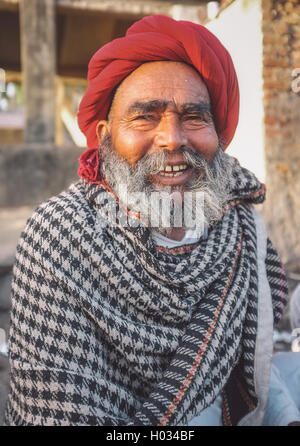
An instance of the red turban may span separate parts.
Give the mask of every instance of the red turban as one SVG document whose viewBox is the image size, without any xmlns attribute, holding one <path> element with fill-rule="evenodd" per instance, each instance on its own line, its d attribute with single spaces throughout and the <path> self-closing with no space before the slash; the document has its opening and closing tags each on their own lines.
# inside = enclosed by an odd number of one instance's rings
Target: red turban
<svg viewBox="0 0 300 446">
<path fill-rule="evenodd" d="M 125 37 L 116 39 L 105 45 L 96 52 L 91 59 L 88 68 L 88 87 L 79 106 L 78 117 L 79 126 L 87 139 L 88 150 L 80 157 L 80 164 L 79 175 L 90 182 L 99 182 L 98 171 L 99 164 L 98 153 L 95 149 L 99 146 L 96 131 L 96 126 L 99 121 L 106 118 L 112 100 L 115 87 L 127 76 L 142 64 L 151 61 L 175 61 L 184 62 L 194 67 L 201 75 L 209 91 L 215 125 L 218 133 L 223 141 L 224 149 L 228 146 L 234 135 L 238 121 L 239 107 L 239 89 L 235 70 L 230 55 L 217 38 L 204 26 L 185 21 L 176 21 L 169 17 L 160 15 L 152 15 L 144 18 L 134 23 L 127 31 Z"/>
</svg>

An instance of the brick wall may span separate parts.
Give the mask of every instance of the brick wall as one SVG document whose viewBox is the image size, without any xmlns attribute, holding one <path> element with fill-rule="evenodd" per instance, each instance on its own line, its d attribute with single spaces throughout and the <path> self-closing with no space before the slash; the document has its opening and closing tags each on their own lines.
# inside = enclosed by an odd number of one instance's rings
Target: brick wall
<svg viewBox="0 0 300 446">
<path fill-rule="evenodd" d="M 283 261 L 290 271 L 300 272 L 300 123 L 300 94 L 292 91 L 293 70 L 300 67 L 300 1 L 261 0 L 263 19 L 262 23 L 263 39 L 263 77 L 264 99 L 264 129 L 266 169 L 267 197 L 264 212 L 270 234 L 281 255 Z"/>
</svg>

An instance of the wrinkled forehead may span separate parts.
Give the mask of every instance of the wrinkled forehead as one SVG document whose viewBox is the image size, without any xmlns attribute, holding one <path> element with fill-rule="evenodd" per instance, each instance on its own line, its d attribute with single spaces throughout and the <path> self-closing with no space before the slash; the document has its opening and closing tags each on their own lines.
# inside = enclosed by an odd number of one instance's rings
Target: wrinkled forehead
<svg viewBox="0 0 300 446">
<path fill-rule="evenodd" d="M 162 61 L 144 63 L 126 77 L 119 85 L 115 92 L 110 111 L 113 112 L 121 107 L 122 111 L 136 101 L 145 102 L 158 100 L 167 102 L 174 101 L 180 104 L 188 102 L 205 102 L 210 105 L 210 99 L 208 90 L 200 74 L 192 67 L 182 62 Z"/>
</svg>

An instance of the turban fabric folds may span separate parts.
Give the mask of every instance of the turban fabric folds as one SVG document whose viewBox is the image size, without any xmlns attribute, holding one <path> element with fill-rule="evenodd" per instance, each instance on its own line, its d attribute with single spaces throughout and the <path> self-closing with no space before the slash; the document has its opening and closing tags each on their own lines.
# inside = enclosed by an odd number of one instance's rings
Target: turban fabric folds
<svg viewBox="0 0 300 446">
<path fill-rule="evenodd" d="M 134 23 L 127 31 L 125 37 L 115 39 L 102 47 L 91 58 L 88 68 L 88 87 L 80 103 L 78 114 L 78 123 L 81 130 L 86 135 L 88 150 L 81 155 L 80 162 L 79 175 L 88 182 L 97 183 L 99 179 L 99 162 L 97 149 L 99 144 L 96 132 L 97 123 L 102 119 L 106 119 L 115 89 L 123 79 L 142 64 L 151 61 L 177 61 L 186 63 L 194 67 L 201 75 L 208 89 L 210 96 L 214 120 L 217 131 L 223 142 L 225 149 L 232 139 L 238 122 L 239 106 L 239 89 L 235 70 L 230 55 L 217 38 L 204 26 L 185 21 L 176 21 L 169 17 L 160 15 L 152 15 L 144 18 Z"/>
</svg>

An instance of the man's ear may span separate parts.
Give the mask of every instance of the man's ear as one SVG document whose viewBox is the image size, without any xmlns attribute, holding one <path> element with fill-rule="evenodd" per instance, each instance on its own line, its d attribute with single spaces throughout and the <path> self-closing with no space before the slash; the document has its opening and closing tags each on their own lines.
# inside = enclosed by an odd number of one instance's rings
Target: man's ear
<svg viewBox="0 0 300 446">
<path fill-rule="evenodd" d="M 102 120 L 98 122 L 96 128 L 96 132 L 98 139 L 99 145 L 103 139 L 106 135 L 110 133 L 110 126 L 109 122 L 105 120 Z"/>
</svg>

